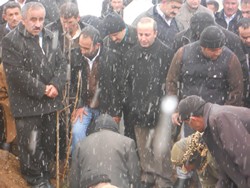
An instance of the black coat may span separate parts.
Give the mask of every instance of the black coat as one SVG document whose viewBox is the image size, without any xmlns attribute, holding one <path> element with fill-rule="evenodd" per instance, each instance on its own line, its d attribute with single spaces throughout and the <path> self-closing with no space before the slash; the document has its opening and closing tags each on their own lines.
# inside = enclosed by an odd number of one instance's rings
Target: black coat
<svg viewBox="0 0 250 188">
<path fill-rule="evenodd" d="M 54 33 L 58 33 L 58 40 L 60 44 L 62 52 L 65 52 L 63 51 L 67 52 L 66 48 L 65 50 L 64 47 L 64 33 L 62 25 L 60 19 L 59 19 L 55 21 L 50 23 L 51 24 L 46 25 L 46 28 L 53 32 Z M 81 22 L 79 22 L 79 25 L 82 30 L 85 26 L 85 24 Z M 80 38 L 76 39 L 79 40 L 79 39 Z"/>
<path fill-rule="evenodd" d="M 16 117 L 32 116 L 50 113 L 62 108 L 61 97 L 59 96 L 54 99 L 52 99 L 44 95 L 46 85 L 51 84 L 55 86 L 60 94 L 61 94 L 65 84 L 66 78 L 66 62 L 61 52 L 59 45 L 55 46 L 53 35 L 49 30 L 45 29 L 43 31 L 43 52 L 41 49 L 35 38 L 25 30 L 25 29 L 21 22 L 19 25 L 2 40 L 3 52 L 3 63 L 7 78 L 7 82 L 9 87 L 9 94 L 12 113 Z"/>
<path fill-rule="evenodd" d="M 215 19 L 216 23 L 223 27 L 224 28 L 235 33 L 236 34 L 238 34 L 238 29 L 237 25 L 239 20 L 242 18 L 242 14 L 240 10 L 237 10 L 235 17 L 229 22 L 229 24 L 228 26 L 226 20 L 225 22 L 224 13 L 224 9 L 221 10 L 221 11 L 215 14 Z"/>
<path fill-rule="evenodd" d="M 157 36 L 164 44 L 170 46 L 168 47 L 172 47 L 172 45 L 174 38 L 175 34 L 183 30 L 184 30 L 184 26 L 178 21 L 174 18 L 172 19 L 170 27 L 158 12 L 157 13 L 156 6 L 158 6 L 159 5 L 155 5 L 145 12 L 139 15 L 135 20 L 132 25 L 136 27 L 137 24 L 142 17 L 148 17 L 152 18 L 156 21 L 157 25 L 157 32 L 158 30 Z"/>
<path fill-rule="evenodd" d="M 139 44 L 130 49 L 127 53 L 124 58 L 124 62 L 127 67 L 124 75 L 123 82 L 125 84 L 124 89 L 124 97 L 130 109 L 131 120 L 135 126 L 135 124 L 143 126 L 156 126 L 160 110 L 160 105 L 161 99 L 165 94 L 165 81 L 166 77 L 173 55 L 174 55 L 172 50 L 161 42 L 159 39 L 156 39 L 154 43 L 148 48 L 142 48 Z"/>
<path fill-rule="evenodd" d="M 104 47 L 101 47 L 100 53 L 96 60 L 99 62 L 97 70 L 97 78 L 99 82 L 100 93 L 98 99 L 99 103 L 98 107 L 102 113 L 107 113 L 113 116 L 121 116 L 121 101 L 119 81 L 117 78 L 119 73 L 117 69 L 118 63 L 120 62 L 115 55 L 111 51 Z M 81 53 L 79 48 L 72 50 L 71 77 L 71 87 L 72 89 L 71 96 L 75 96 L 77 89 L 78 72 L 81 71 L 82 73 L 82 81 L 81 88 L 78 105 L 76 106 L 80 107 L 87 106 L 89 101 L 88 100 L 89 98 L 87 86 L 88 85 L 87 80 L 88 80 L 87 76 L 88 66 L 89 66 L 87 61 Z"/>
</svg>

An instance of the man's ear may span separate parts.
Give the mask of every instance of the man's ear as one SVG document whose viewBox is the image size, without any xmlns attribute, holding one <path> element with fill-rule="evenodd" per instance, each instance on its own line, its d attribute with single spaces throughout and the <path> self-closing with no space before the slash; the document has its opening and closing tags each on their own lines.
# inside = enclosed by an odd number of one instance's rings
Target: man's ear
<svg viewBox="0 0 250 188">
<path fill-rule="evenodd" d="M 80 20 L 80 16 L 77 17 L 77 22 L 81 21 Z"/>
<path fill-rule="evenodd" d="M 7 21 L 6 18 L 6 14 L 5 15 L 3 12 L 2 17 L 5 21 Z"/>
</svg>

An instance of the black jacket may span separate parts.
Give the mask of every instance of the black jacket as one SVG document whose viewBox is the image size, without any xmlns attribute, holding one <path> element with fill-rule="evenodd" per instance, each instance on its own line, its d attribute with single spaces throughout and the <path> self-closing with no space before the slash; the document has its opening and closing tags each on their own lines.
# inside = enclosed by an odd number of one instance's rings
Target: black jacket
<svg viewBox="0 0 250 188">
<path fill-rule="evenodd" d="M 3 52 L 3 63 L 6 74 L 8 86 L 9 86 L 9 94 L 12 113 L 16 117 L 32 116 L 50 113 L 62 108 L 61 97 L 59 96 L 54 99 L 52 99 L 44 95 L 45 90 L 45 86 L 51 84 L 55 86 L 60 94 L 61 94 L 64 87 L 66 76 L 66 62 L 61 52 L 59 45 L 55 46 L 53 35 L 49 30 L 45 29 L 43 31 L 43 51 L 34 37 L 25 30 L 25 29 L 21 22 L 19 25 L 2 40 Z"/>
<path fill-rule="evenodd" d="M 238 34 L 238 29 L 237 25 L 239 20 L 242 18 L 242 14 L 240 10 L 237 10 L 235 17 L 229 22 L 229 25 L 227 25 L 227 24 L 224 17 L 224 9 L 221 10 L 221 11 L 215 14 L 215 19 L 216 23 L 223 27 L 224 28 L 235 33 L 236 34 Z"/>
<path fill-rule="evenodd" d="M 173 52 L 170 48 L 165 45 L 157 38 L 154 43 L 148 48 L 142 48 L 139 44 L 130 49 L 125 56 L 124 61 L 127 67 L 123 82 L 125 84 L 124 89 L 124 97 L 130 109 L 131 121 L 135 124 L 143 126 L 156 126 L 160 110 L 160 105 L 161 99 L 165 94 L 165 88 L 164 88 L 166 76 L 173 56 Z"/>
<path fill-rule="evenodd" d="M 157 32 L 158 30 L 157 36 L 164 44 L 170 46 L 168 47 L 172 47 L 172 45 L 174 38 L 175 34 L 183 30 L 184 28 L 184 26 L 174 18 L 173 18 L 170 27 L 157 11 L 155 7 L 159 5 L 155 5 L 145 12 L 139 15 L 135 20 L 132 25 L 135 26 L 137 26 L 136 25 L 142 17 L 150 17 L 154 19 L 156 21 L 157 25 Z"/>
<path fill-rule="evenodd" d="M 53 33 L 57 33 L 58 31 L 58 40 L 60 44 L 62 52 L 68 52 L 68 51 L 64 49 L 64 33 L 61 22 L 60 23 L 60 19 L 59 19 L 55 21 L 50 23 L 51 24 L 46 25 L 46 28 L 53 32 Z M 86 25 L 84 23 L 80 22 L 79 21 L 79 25 L 82 30 Z"/>
<path fill-rule="evenodd" d="M 98 99 L 99 103 L 98 107 L 102 113 L 107 113 L 113 116 L 121 116 L 121 98 L 119 90 L 120 90 L 119 81 L 117 78 L 117 74 L 120 72 L 117 69 L 118 63 L 120 62 L 115 55 L 111 51 L 106 48 L 102 46 L 100 53 L 96 60 L 98 61 L 97 76 L 99 83 L 100 93 Z M 71 81 L 72 91 L 71 95 L 75 95 L 77 88 L 78 72 L 81 71 L 82 73 L 82 81 L 80 94 L 79 98 L 78 107 L 82 107 L 88 105 L 88 98 L 89 98 L 87 85 L 88 85 L 87 81 L 88 79 L 87 75 L 88 67 L 89 66 L 87 61 L 81 53 L 79 48 L 72 51 L 72 58 L 71 77 Z"/>
</svg>

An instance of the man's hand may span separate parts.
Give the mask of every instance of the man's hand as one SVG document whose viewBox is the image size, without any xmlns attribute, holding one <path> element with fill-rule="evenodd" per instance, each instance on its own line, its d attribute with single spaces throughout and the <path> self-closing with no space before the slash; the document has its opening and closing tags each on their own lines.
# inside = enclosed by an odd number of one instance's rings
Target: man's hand
<svg viewBox="0 0 250 188">
<path fill-rule="evenodd" d="M 181 122 L 179 120 L 179 113 L 173 113 L 172 116 L 172 122 L 174 125 L 181 126 Z"/>
<path fill-rule="evenodd" d="M 47 96 L 50 98 L 54 98 L 58 96 L 58 92 L 55 86 L 51 85 L 46 85 L 45 94 Z"/>
<path fill-rule="evenodd" d="M 75 109 L 72 114 L 71 116 L 71 120 L 73 124 L 77 121 L 78 118 L 80 118 L 80 122 L 82 122 L 83 116 L 83 115 L 87 115 L 87 113 L 84 107 L 83 108 Z"/>
</svg>

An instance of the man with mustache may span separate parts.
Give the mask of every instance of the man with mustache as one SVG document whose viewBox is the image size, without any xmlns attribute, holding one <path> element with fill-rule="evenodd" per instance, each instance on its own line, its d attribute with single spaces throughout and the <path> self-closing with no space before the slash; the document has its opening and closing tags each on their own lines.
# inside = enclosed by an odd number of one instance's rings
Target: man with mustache
<svg viewBox="0 0 250 188">
<path fill-rule="evenodd" d="M 157 37 L 166 45 L 167 45 L 172 48 L 172 45 L 175 34 L 183 30 L 184 28 L 182 24 L 174 18 L 178 12 L 182 4 L 182 0 L 160 0 L 159 3 L 152 7 L 148 10 L 140 15 L 136 18 L 132 25 L 136 26 L 139 21 L 142 17 L 148 17 L 152 18 L 156 21 L 158 29 Z"/>
<path fill-rule="evenodd" d="M 57 40 L 51 31 L 43 28 L 46 12 L 44 7 L 41 3 L 35 2 L 31 2 L 24 5 L 22 9 L 22 19 L 20 23 L 13 32 L 10 32 L 2 41 L 2 49 L 4 70 L 6 75 L 8 87 L 8 91 L 12 113 L 15 119 L 21 172 L 26 181 L 35 188 L 42 187 L 48 188 L 52 187 L 50 180 L 51 177 L 49 168 L 50 164 L 55 158 L 55 145 L 57 112 L 63 108 L 61 94 L 66 81 L 66 62 L 63 56 L 58 43 L 54 42 Z"/>
</svg>

